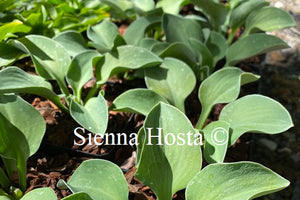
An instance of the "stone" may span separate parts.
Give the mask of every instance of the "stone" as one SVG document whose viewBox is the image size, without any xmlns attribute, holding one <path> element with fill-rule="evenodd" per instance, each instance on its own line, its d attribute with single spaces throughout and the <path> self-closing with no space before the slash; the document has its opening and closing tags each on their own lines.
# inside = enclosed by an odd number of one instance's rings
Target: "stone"
<svg viewBox="0 0 300 200">
<path fill-rule="evenodd" d="M 276 150 L 278 145 L 274 141 L 264 138 L 263 138 L 259 140 L 259 143 L 263 145 L 269 149 L 269 150 L 274 151 Z"/>
</svg>

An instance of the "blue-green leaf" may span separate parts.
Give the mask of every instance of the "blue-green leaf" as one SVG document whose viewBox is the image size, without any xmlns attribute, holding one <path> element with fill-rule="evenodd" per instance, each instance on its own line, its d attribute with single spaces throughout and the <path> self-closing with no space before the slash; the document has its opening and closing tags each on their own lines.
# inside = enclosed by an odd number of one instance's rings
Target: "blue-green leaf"
<svg viewBox="0 0 300 200">
<path fill-rule="evenodd" d="M 239 162 L 235 163 L 218 163 L 209 165 L 199 172 L 190 182 L 186 190 L 186 199 L 189 200 L 249 200 L 281 190 L 289 185 L 289 181 L 280 176 L 269 169 L 257 163 L 249 162 Z"/>
<path fill-rule="evenodd" d="M 249 95 L 232 102 L 225 106 L 221 112 L 219 119 L 226 121 L 230 124 L 231 131 L 230 132 L 230 137 L 229 146 L 233 145 L 238 138 L 245 132 L 255 132 L 271 134 L 275 134 L 280 133 L 287 130 L 293 126 L 293 123 L 290 115 L 286 109 L 279 103 L 271 98 L 260 95 Z"/>
</svg>

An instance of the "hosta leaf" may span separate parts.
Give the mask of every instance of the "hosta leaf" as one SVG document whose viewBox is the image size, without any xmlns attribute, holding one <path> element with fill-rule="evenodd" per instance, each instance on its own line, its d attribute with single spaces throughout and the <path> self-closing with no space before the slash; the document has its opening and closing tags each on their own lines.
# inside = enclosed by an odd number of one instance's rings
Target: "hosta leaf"
<svg viewBox="0 0 300 200">
<path fill-rule="evenodd" d="M 225 6 L 221 3 L 217 3 L 211 0 L 191 0 L 191 2 L 197 6 L 197 10 L 198 8 L 203 14 L 207 16 L 214 30 L 218 31 L 220 29 L 221 25 L 223 25 L 225 21 L 227 13 L 227 10 Z"/>
<path fill-rule="evenodd" d="M 46 128 L 44 120 L 40 113 L 29 104 L 21 98 L 14 95 L 4 95 L 0 94 L 0 112 L 3 117 L 7 120 L 17 129 L 23 134 L 26 139 L 26 144 L 23 144 L 22 148 L 28 146 L 29 153 L 28 156 L 33 155 L 38 149 L 40 145 L 41 140 L 43 137 Z M 11 148 L 14 146 L 16 148 L 21 148 L 13 145 L 8 147 Z M 17 137 L 15 137 L 12 142 L 15 142 Z"/>
<path fill-rule="evenodd" d="M 196 64 L 197 60 L 195 55 L 188 46 L 182 43 L 181 43 L 174 42 L 169 45 L 163 50 L 159 53 L 159 55 L 161 58 L 165 58 L 170 57 L 176 58 L 184 62 L 188 65 L 192 67 Z"/>
<path fill-rule="evenodd" d="M 246 21 L 245 28 L 245 30 L 242 36 L 242 37 L 246 36 L 257 29 L 264 31 L 272 31 L 290 27 L 295 26 L 296 26 L 296 24 L 292 16 L 285 11 L 281 9 L 274 7 L 264 7 L 255 12 L 251 13 L 248 17 Z"/>
<path fill-rule="evenodd" d="M 223 36 L 219 33 L 214 31 L 211 31 L 209 37 L 206 41 L 205 44 L 210 51 L 213 57 L 214 63 L 213 61 L 213 66 L 215 66 L 218 61 L 224 57 L 226 52 L 228 48 L 228 46 L 227 42 Z"/>
<path fill-rule="evenodd" d="M 0 71 L 0 78 L 1 82 L 0 89 L 0 93 L 26 93 L 35 94 L 43 97 L 50 100 L 64 110 L 65 109 L 63 105 L 61 104 L 59 96 L 58 96 L 53 92 L 51 84 L 41 77 L 34 75 L 29 74 L 17 67 L 8 67 Z"/>
<path fill-rule="evenodd" d="M 151 50 L 154 45 L 156 44 L 160 44 L 161 42 L 152 38 L 144 38 L 140 41 L 139 46 L 148 50 Z"/>
<path fill-rule="evenodd" d="M 159 55 L 163 53 L 170 45 L 175 44 L 173 43 L 169 44 L 171 43 L 161 42 L 157 42 L 159 43 L 154 44 L 150 50 L 151 50 L 151 52 L 157 55 Z"/>
<path fill-rule="evenodd" d="M 281 104 L 274 100 L 270 98 L 260 95 L 248 95 L 233 102 L 225 106 L 221 112 L 219 119 L 226 121 L 230 124 L 230 129 L 231 127 L 229 146 L 233 145 L 236 140 L 245 132 L 255 132 L 271 134 L 276 134 L 285 131 L 293 126 L 292 120 L 288 112 Z"/>
<path fill-rule="evenodd" d="M 220 121 L 214 121 L 209 124 L 203 129 L 205 141 L 204 146 L 204 154 L 205 160 L 209 163 L 218 163 L 223 162 L 226 154 L 229 138 L 229 130 L 230 124 L 224 121 L 218 120 Z"/>
<path fill-rule="evenodd" d="M 80 192 L 73 194 L 66 197 L 61 200 L 93 200 L 89 195 L 83 192 Z"/>
<path fill-rule="evenodd" d="M 281 190 L 289 185 L 289 181 L 280 176 L 269 169 L 257 163 L 249 162 L 238 162 L 236 163 L 221 163 L 209 165 L 199 172 L 191 181 L 187 187 L 186 192 L 186 199 L 189 200 L 248 200 Z"/>
<path fill-rule="evenodd" d="M 214 62 L 213 57 L 210 51 L 205 44 L 204 44 L 200 41 L 192 38 L 191 40 L 190 38 L 190 45 L 193 50 L 194 51 L 200 65 L 200 67 L 194 67 L 193 70 L 198 80 L 202 81 L 203 80 L 212 73 L 212 71 L 214 66 Z M 208 70 L 203 71 L 204 68 Z"/>
<path fill-rule="evenodd" d="M 202 41 L 203 41 L 203 34 L 201 28 L 201 26 L 195 21 L 191 19 L 187 19 L 182 17 L 169 14 L 164 14 L 162 24 L 164 33 L 168 42 L 172 43 L 175 42 L 179 42 L 184 44 L 189 45 L 189 39 L 192 38 Z"/>
<path fill-rule="evenodd" d="M 205 121 L 214 105 L 218 103 L 228 103 L 233 101 L 239 96 L 240 90 L 241 85 L 255 81 L 260 77 L 251 73 L 245 72 L 237 68 L 232 67 L 222 68 L 224 69 L 219 70 L 204 80 L 200 86 L 198 95 L 202 106 L 202 109 L 199 121 L 196 127 L 200 129 L 204 126 Z"/>
<path fill-rule="evenodd" d="M 12 63 L 16 60 L 22 55 L 24 54 L 24 53 L 12 45 L 8 43 L 0 42 L 0 67 L 5 66 L 6 66 Z"/>
<path fill-rule="evenodd" d="M 142 152 L 143 152 L 145 141 L 146 143 L 145 135 L 146 137 L 144 126 L 143 126 L 139 129 L 138 134 L 138 140 L 137 151 L 136 160 L 135 164 L 137 169 L 139 166 L 139 164 Z"/>
<path fill-rule="evenodd" d="M 265 6 L 269 5 L 269 3 L 264 1 L 265 0 L 250 0 L 252 1 L 247 1 L 241 4 L 233 10 L 233 11 L 230 18 L 230 27 L 233 29 L 235 29 L 241 26 L 245 23 L 246 19 L 250 13 L 257 9 L 261 8 Z"/>
<path fill-rule="evenodd" d="M 20 187 L 23 192 L 26 188 L 26 170 L 27 168 L 26 163 L 27 159 L 37 151 L 39 147 L 45 132 L 46 126 L 45 122 L 43 118 L 38 111 L 25 101 L 19 97 L 14 95 L 0 95 L 0 139 L 0 154 L 6 158 L 13 159 L 17 161 L 17 168 L 19 172 L 19 177 Z"/>
<path fill-rule="evenodd" d="M 160 95 L 166 98 L 169 102 L 177 107 L 184 112 L 184 102 L 186 98 L 193 90 L 196 84 L 196 79 L 194 74 L 190 67 L 181 61 L 173 58 L 165 58 L 164 62 L 162 63 L 160 67 L 156 67 L 150 68 L 145 69 L 145 78 L 147 87 L 155 92 Z"/>
<path fill-rule="evenodd" d="M 179 12 L 186 1 L 184 0 L 179 0 L 175 1 L 171 0 L 160 0 L 156 5 L 156 7 L 162 7 L 165 13 L 167 13 L 175 15 L 179 14 Z"/>
<path fill-rule="evenodd" d="M 138 168 L 135 175 L 138 179 L 151 188 L 155 193 L 159 199 L 172 199 L 172 195 L 177 191 L 183 189 L 196 173 L 200 170 L 202 161 L 201 151 L 199 143 L 195 145 L 195 138 L 199 140 L 192 125 L 188 119 L 184 114 L 174 107 L 164 103 L 160 103 L 153 108 L 146 118 L 145 123 L 145 143 L 139 159 Z M 161 135 L 161 139 L 154 137 Z M 177 138 L 181 136 L 181 140 Z M 189 139 L 188 134 L 191 134 Z"/>
<path fill-rule="evenodd" d="M 97 81 L 100 85 L 101 84 L 105 83 L 111 75 L 126 71 L 130 69 L 138 69 L 144 67 L 148 67 L 155 66 L 161 63 L 162 61 L 160 58 L 149 51 L 143 48 L 129 45 L 125 45 L 117 48 L 118 52 L 117 56 L 107 53 L 100 63 L 96 65 L 96 72 L 95 70 Z"/>
<path fill-rule="evenodd" d="M 289 48 L 289 46 L 283 41 L 280 38 L 262 33 L 258 33 L 256 34 L 252 34 L 239 40 L 229 47 L 229 48 L 226 55 L 227 65 L 232 66 L 234 65 L 240 61 L 253 56 L 280 49 Z"/>
<path fill-rule="evenodd" d="M 84 52 L 84 51 L 88 50 L 88 48 L 84 39 L 82 35 L 78 32 L 71 30 L 63 32 L 62 32 L 55 36 L 53 39 L 62 45 L 66 50 L 69 54 L 69 55 L 73 57 L 80 53 Z"/>
<path fill-rule="evenodd" d="M 15 46 L 19 48 L 25 52 L 31 55 L 33 61 L 37 72 L 39 75 L 48 80 L 57 80 L 59 85 L 64 93 L 68 93 L 67 88 L 65 84 L 65 77 L 69 66 L 71 62 L 71 59 L 67 51 L 57 42 L 52 39 L 43 36 L 33 35 L 29 35 L 23 38 L 22 37 L 19 41 L 15 41 Z"/>
<path fill-rule="evenodd" d="M 113 48 L 115 45 L 115 41 L 121 37 L 119 34 L 118 29 L 118 27 L 113 23 L 108 20 L 103 20 L 101 23 L 91 27 L 90 26 L 87 32 L 87 34 L 88 38 L 92 41 L 92 45 L 96 48 L 102 53 L 108 52 L 113 49 Z"/>
<path fill-rule="evenodd" d="M 18 33 L 27 33 L 31 31 L 31 27 L 24 25 L 23 22 L 22 22 L 18 20 L 15 20 L 11 22 L 4 25 L 0 26 L 0 43 L 4 38 L 5 40 L 8 34 Z"/>
<path fill-rule="evenodd" d="M 147 29 L 153 26 L 158 25 L 161 23 L 161 17 L 155 16 L 148 16 L 146 17 L 142 17 L 132 22 L 126 31 L 124 35 L 124 38 L 127 44 L 132 45 L 138 45 L 143 38 Z"/>
<path fill-rule="evenodd" d="M 145 89 L 133 89 L 125 92 L 116 98 L 113 102 L 110 108 L 110 109 L 120 111 L 131 112 L 138 113 L 142 114 L 146 116 L 155 105 L 160 102 L 168 103 L 164 98 L 151 90 Z"/>
<path fill-rule="evenodd" d="M 80 101 L 82 88 L 86 82 L 90 80 L 92 76 L 93 72 L 93 60 L 95 57 L 99 57 L 102 55 L 95 51 L 90 50 L 81 53 L 74 57 L 70 66 L 66 77 L 68 82 L 72 88 L 76 97 L 77 97 L 77 101 Z"/>
<path fill-rule="evenodd" d="M 128 200 L 128 192 L 129 194 L 127 183 L 123 174 L 120 168 L 116 165 L 111 162 L 104 160 L 94 159 L 92 160 L 84 161 L 76 170 L 71 177 L 68 183 L 73 192 L 77 193 L 78 192 L 84 192 L 90 196 L 94 200 Z"/>
<path fill-rule="evenodd" d="M 24 195 L 21 199 L 22 200 L 39 200 L 43 199 L 52 200 L 57 200 L 57 198 L 55 192 L 50 188 L 37 188 L 39 189 L 35 189 Z"/>
<path fill-rule="evenodd" d="M 122 18 L 125 19 L 127 16 L 125 11 L 129 9 L 132 9 L 134 5 L 133 2 L 126 0 L 102 0 L 100 1 L 110 6 L 115 12 L 116 13 Z"/>
<path fill-rule="evenodd" d="M 3 194 L 0 188 L 0 200 L 14 200 L 13 197 L 12 197 L 5 193 L 3 191 Z"/>
<path fill-rule="evenodd" d="M 106 103 L 104 97 L 99 93 L 98 97 L 96 97 L 90 98 L 84 106 L 80 105 L 80 104 L 73 100 L 71 102 L 70 109 L 70 113 L 74 120 L 76 121 L 86 129 L 94 133 L 100 133 L 104 134 L 106 130 L 108 121 L 108 111 Z"/>
<path fill-rule="evenodd" d="M 155 4 L 154 0 L 130 0 L 134 3 L 134 7 L 139 9 L 143 11 L 144 12 L 150 11 L 154 9 L 155 8 Z"/>
</svg>

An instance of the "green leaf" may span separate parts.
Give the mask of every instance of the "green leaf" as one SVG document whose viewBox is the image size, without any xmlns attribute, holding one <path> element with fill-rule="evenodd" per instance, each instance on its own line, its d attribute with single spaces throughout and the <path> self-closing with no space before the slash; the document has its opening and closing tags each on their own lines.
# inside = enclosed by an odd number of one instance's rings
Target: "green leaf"
<svg viewBox="0 0 300 200">
<path fill-rule="evenodd" d="M 176 58 L 184 62 L 188 65 L 192 67 L 195 66 L 196 62 L 197 62 L 195 54 L 191 50 L 188 46 L 182 43 L 174 42 L 173 42 L 164 49 L 159 52 L 159 57 L 164 58 L 171 57 Z"/>
<path fill-rule="evenodd" d="M 1 188 L 0 190 L 0 200 L 14 200 L 16 199 L 12 199 L 14 198 L 5 193 L 1 191 Z"/>
<path fill-rule="evenodd" d="M 260 77 L 251 73 L 245 72 L 237 68 L 232 67 L 228 67 L 217 71 L 202 82 L 200 86 L 198 95 L 202 106 L 202 111 L 196 127 L 201 130 L 211 110 L 215 104 L 220 103 L 228 103 L 234 101 L 239 96 L 240 90 L 241 85 L 255 81 Z"/>
<path fill-rule="evenodd" d="M 174 105 L 184 112 L 184 102 L 187 97 L 193 90 L 196 84 L 196 79 L 194 74 L 190 67 L 181 61 L 173 58 L 166 58 L 163 62 L 160 67 L 156 67 L 150 68 L 145 69 L 145 79 L 147 87 L 155 92 L 160 95 L 164 97 L 173 105 Z"/>
<path fill-rule="evenodd" d="M 207 46 L 202 43 L 201 41 L 191 38 L 189 41 L 190 41 L 190 45 L 197 56 L 198 59 L 201 66 L 205 66 L 214 67 L 213 60 L 213 56 Z"/>
<path fill-rule="evenodd" d="M 251 13 L 248 17 L 246 21 L 245 28 L 245 30 L 242 36 L 243 37 L 244 37 L 253 32 L 257 31 L 257 29 L 264 31 L 273 31 L 290 27 L 295 26 L 296 26 L 296 24 L 292 16 L 285 11 L 281 9 L 274 7 L 264 7 L 255 12 Z"/>
<path fill-rule="evenodd" d="M 57 80 L 58 83 L 63 93 L 67 95 L 68 91 L 67 87 L 65 84 L 65 77 L 67 73 L 68 68 L 71 62 L 71 59 L 67 51 L 57 42 L 52 39 L 43 36 L 33 35 L 29 35 L 15 42 L 15 46 L 27 53 L 31 56 L 35 66 L 37 73 L 44 78 L 48 80 Z"/>
<path fill-rule="evenodd" d="M 70 56 L 75 57 L 76 55 L 88 50 L 88 48 L 84 39 L 82 35 L 78 32 L 71 30 L 63 32 L 62 32 L 55 36 L 53 39 L 62 45 L 66 50 L 69 54 Z"/>
<path fill-rule="evenodd" d="M 102 22 L 94 26 L 90 27 L 89 28 L 87 32 L 87 37 L 92 41 L 92 45 L 96 48 L 102 53 L 108 52 L 114 48 L 116 41 L 117 40 L 121 40 L 121 36 L 119 35 L 118 28 L 116 25 L 108 20 L 103 20 Z"/>
<path fill-rule="evenodd" d="M 39 200 L 43 199 L 52 200 L 57 200 L 57 199 L 55 192 L 50 188 L 48 188 L 44 187 L 46 188 L 41 188 L 35 189 L 24 195 L 21 199 L 22 200 Z"/>
<path fill-rule="evenodd" d="M 210 51 L 207 47 L 207 46 L 202 43 L 201 41 L 191 38 L 190 41 L 191 48 L 193 49 L 198 60 L 200 66 L 197 66 L 193 67 L 193 70 L 198 80 L 202 81 L 206 78 L 212 73 L 214 65 L 213 57 Z"/>
<path fill-rule="evenodd" d="M 51 84 L 41 77 L 34 75 L 29 74 L 17 67 L 8 67 L 0 71 L 0 79 L 2 83 L 0 86 L 0 93 L 26 93 L 35 94 L 50 100 L 57 105 L 63 110 L 66 111 L 66 109 L 62 103 L 60 102 L 60 98 L 53 91 Z"/>
<path fill-rule="evenodd" d="M 112 110 L 127 112 L 129 112 L 138 113 L 146 116 L 155 105 L 160 102 L 168 103 L 164 98 L 151 90 L 145 89 L 132 89 L 123 93 L 114 100 L 110 108 Z"/>
<path fill-rule="evenodd" d="M 161 22 L 161 17 L 155 16 L 149 16 L 145 17 L 142 17 L 132 22 L 126 31 L 124 35 L 124 38 L 127 44 L 132 45 L 138 45 L 145 36 L 146 31 L 150 28 L 160 24 Z"/>
<path fill-rule="evenodd" d="M 19 171 L 19 177 L 20 187 L 23 192 L 26 188 L 26 170 L 27 168 L 26 163 L 27 159 L 37 151 L 39 147 L 45 132 L 46 126 L 45 122 L 43 118 L 38 111 L 25 101 L 19 97 L 14 95 L 0 95 L 0 133 L 0 154 L 6 158 L 13 159 L 17 161 L 17 167 Z"/>
<path fill-rule="evenodd" d="M 155 193 L 159 199 L 172 199 L 172 195 L 177 191 L 185 188 L 188 183 L 196 173 L 200 170 L 202 162 L 202 158 L 200 144 L 195 140 L 201 140 L 196 133 L 192 125 L 186 116 L 180 111 L 174 107 L 161 102 L 153 108 L 146 118 L 145 123 L 145 143 L 142 150 L 139 161 L 138 168 L 135 175 L 138 179 L 151 188 Z"/>
<path fill-rule="evenodd" d="M 191 0 L 191 3 L 195 4 L 200 11 L 205 15 L 206 15 L 214 30 L 219 31 L 221 27 L 225 22 L 227 11 L 226 7 L 221 3 L 217 3 L 213 1 L 209 0 Z"/>
<path fill-rule="evenodd" d="M 182 17 L 169 14 L 164 14 L 162 24 L 164 33 L 168 42 L 172 43 L 175 42 L 179 42 L 184 44 L 189 45 L 189 39 L 192 38 L 202 41 L 204 40 L 203 35 L 201 27 L 197 22 L 191 19 L 184 18 Z"/>
<path fill-rule="evenodd" d="M 72 189 L 74 193 L 80 192 L 84 192 L 89 195 L 92 199 L 97 200 L 127 200 L 129 193 L 127 183 L 123 174 L 120 168 L 116 165 L 109 161 L 97 159 L 92 160 L 84 161 L 76 170 L 73 174 L 68 182 L 68 184 Z"/>
<path fill-rule="evenodd" d="M 31 27 L 24 25 L 23 22 L 22 22 L 18 20 L 15 20 L 11 22 L 4 25 L 0 26 L 0 42 L 10 36 L 7 35 L 10 35 L 14 33 L 27 33 L 31 31 Z"/>
<path fill-rule="evenodd" d="M 163 8 L 164 12 L 167 13 L 175 15 L 178 15 L 179 13 L 179 12 L 186 1 L 184 0 L 179 0 L 175 1 L 171 0 L 160 0 L 156 5 L 156 7 L 160 7 Z"/>
<path fill-rule="evenodd" d="M 89 99 L 85 105 L 83 106 L 77 103 L 76 101 L 72 100 L 70 106 L 70 113 L 74 120 L 91 132 L 104 134 L 106 130 L 108 121 L 108 111 L 107 107 L 106 102 L 102 95 L 99 93 L 98 97 L 94 97 Z"/>
<path fill-rule="evenodd" d="M 143 126 L 139 129 L 138 134 L 138 145 L 136 146 L 137 150 L 137 152 L 135 166 L 137 168 L 139 167 L 140 159 L 145 145 L 146 137 L 144 126 Z"/>
<path fill-rule="evenodd" d="M 96 70 L 95 72 L 98 84 L 103 84 L 108 80 L 110 76 L 115 74 L 127 71 L 130 69 L 138 69 L 144 67 L 148 67 L 155 66 L 161 63 L 163 61 L 159 57 L 147 50 L 143 48 L 129 45 L 125 45 L 117 48 L 118 54 L 115 56 L 109 53 L 105 54 L 105 56 L 102 60 L 102 62 L 99 62 L 96 66 Z"/>
<path fill-rule="evenodd" d="M 249 200 L 281 190 L 289 185 L 289 181 L 280 176 L 269 169 L 257 163 L 251 162 L 239 162 L 235 163 L 221 163 L 209 165 L 199 172 L 190 182 L 186 190 L 186 199 L 189 200 Z"/>
<path fill-rule="evenodd" d="M 221 112 L 219 119 L 229 122 L 231 126 L 229 127 L 231 128 L 229 146 L 233 145 L 236 140 L 245 132 L 255 132 L 271 134 L 275 134 L 280 133 L 287 130 L 292 127 L 293 127 L 293 123 L 291 117 L 288 112 L 281 104 L 274 100 L 270 98 L 260 95 L 249 95 L 232 102 L 225 106 Z"/>
<path fill-rule="evenodd" d="M 9 43 L 0 42 L 0 67 L 5 66 L 6 66 L 12 63 L 16 60 L 21 56 L 24 54 L 24 53 Z"/>
<path fill-rule="evenodd" d="M 139 42 L 139 46 L 148 50 L 151 50 L 152 49 L 154 45 L 158 44 L 162 43 L 161 42 L 152 38 L 144 38 Z"/>
<path fill-rule="evenodd" d="M 150 11 L 154 9 L 155 8 L 155 4 L 154 0 L 130 0 L 134 3 L 134 7 L 139 9 L 143 11 L 144 12 Z"/>
<path fill-rule="evenodd" d="M 108 5 L 113 9 L 115 13 L 123 19 L 124 19 L 128 16 L 127 15 L 125 11 L 133 8 L 134 5 L 133 2 L 126 0 L 102 0 L 100 1 Z"/>
<path fill-rule="evenodd" d="M 259 9 L 267 5 L 269 5 L 269 2 L 265 2 L 264 0 L 250 0 L 252 1 L 247 1 L 241 4 L 233 10 L 230 19 L 230 27 L 233 29 L 239 28 L 240 27 L 245 23 L 246 19 L 250 13 L 257 9 Z"/>
<path fill-rule="evenodd" d="M 211 31 L 208 39 L 206 40 L 205 44 L 210 51 L 213 57 L 214 63 L 213 61 L 213 66 L 215 66 L 219 60 L 223 58 L 224 57 L 226 52 L 228 48 L 228 46 L 227 42 L 224 37 L 220 33 L 213 31 Z"/>
<path fill-rule="evenodd" d="M 203 129 L 205 141 L 204 146 L 204 154 L 205 160 L 209 163 L 219 163 L 223 162 L 226 154 L 229 138 L 229 130 L 230 124 L 224 121 L 219 120 L 221 121 L 216 121 L 212 122 L 209 124 Z"/>
<path fill-rule="evenodd" d="M 38 149 L 40 145 L 41 140 L 43 137 L 46 128 L 44 119 L 43 118 L 38 111 L 25 101 L 19 97 L 14 95 L 0 95 L 0 112 L 15 128 L 19 129 L 27 140 L 27 144 L 22 147 L 28 146 L 29 150 L 28 155 L 29 156 L 33 155 Z M 14 138 L 13 142 L 17 141 Z M 13 144 L 10 148 L 14 146 Z"/>
<path fill-rule="evenodd" d="M 81 99 L 81 94 L 82 88 L 86 82 L 90 80 L 92 78 L 93 72 L 93 61 L 95 57 L 100 57 L 101 55 L 96 51 L 88 50 L 90 51 L 86 51 L 79 54 L 74 57 L 70 66 L 66 77 L 68 82 L 72 88 L 76 97 L 76 99 L 79 103 Z"/>
<path fill-rule="evenodd" d="M 227 62 L 226 65 L 228 66 L 232 66 L 241 61 L 247 58 L 257 55 L 276 50 L 287 48 L 289 48 L 289 46 L 283 41 L 280 38 L 262 33 L 258 33 L 256 34 L 252 34 L 239 40 L 229 47 L 226 57 Z"/>
<path fill-rule="evenodd" d="M 66 197 L 61 200 L 93 200 L 89 195 L 83 192 L 80 192 L 73 194 Z"/>
</svg>

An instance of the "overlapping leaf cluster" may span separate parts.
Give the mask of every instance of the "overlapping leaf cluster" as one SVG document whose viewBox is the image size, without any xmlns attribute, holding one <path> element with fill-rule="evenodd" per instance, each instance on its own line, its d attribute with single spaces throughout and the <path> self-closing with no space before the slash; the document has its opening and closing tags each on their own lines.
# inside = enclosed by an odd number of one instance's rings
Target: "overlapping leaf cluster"
<svg viewBox="0 0 300 200">
<path fill-rule="evenodd" d="M 257 80 L 259 76 L 249 72 L 245 72 L 235 66 L 244 59 L 270 51 L 289 47 L 280 39 L 264 32 L 294 26 L 295 22 L 289 14 L 277 8 L 271 7 L 264 0 L 231 0 L 224 4 L 217 0 L 202 0 L 180 1 L 160 0 L 157 4 L 152 0 L 133 0 L 65 1 L 53 0 L 28 2 L 24 1 L 0 1 L 2 14 L 0 30 L 0 65 L 4 67 L 0 72 L 0 131 L 0 154 L 7 171 L 0 170 L 0 200 L 21 198 L 17 190 L 10 189 L 10 178 L 14 171 L 18 171 L 21 191 L 26 191 L 26 162 L 29 156 L 36 152 L 45 131 L 45 123 L 34 108 L 16 95 L 20 93 L 34 94 L 50 100 L 86 129 L 94 133 L 105 133 L 108 122 L 108 110 L 113 110 L 137 113 L 146 116 L 144 126 L 140 129 L 137 148 L 136 177 L 153 190 L 160 200 L 169 200 L 179 190 L 186 188 L 186 199 L 250 199 L 276 191 L 288 186 L 290 182 L 259 164 L 250 162 L 223 163 L 227 150 L 243 133 L 252 132 L 275 134 L 285 131 L 293 125 L 290 115 L 284 107 L 274 100 L 261 95 L 249 95 L 238 99 L 241 86 Z M 109 162 L 101 160 L 92 160 L 83 163 L 67 183 L 60 181 L 60 187 L 70 189 L 74 194 L 64 199 L 128 199 L 128 191 L 124 177 L 118 167 Z M 136 88 L 125 92 L 115 99 L 111 107 L 107 108 L 103 92 L 99 91 L 102 85 L 106 83 L 111 76 L 132 72 L 134 78 L 144 78 L 147 88 Z M 201 134 L 204 140 L 204 145 L 187 145 L 187 139 L 183 139 L 184 145 L 168 145 L 174 139 L 167 137 L 160 146 L 157 138 L 152 140 L 153 145 L 149 145 L 149 128 L 154 136 L 161 134 L 163 138 L 170 133 L 178 134 L 189 133 L 193 136 Z M 184 112 L 190 107 L 184 102 L 192 91 L 197 91 L 202 108 L 199 112 L 198 122 L 194 127 Z M 31 191 L 20 199 L 57 199 L 52 190 L 46 188 Z M 29 55 L 35 67 L 37 75 L 28 74 L 19 67 L 8 66 Z M 219 120 L 206 125 L 206 121 L 213 107 L 219 103 L 227 104 L 220 113 Z M 114 23 L 116 19 L 125 19 L 132 20 L 124 35 L 119 34 L 118 26 Z M 195 6 L 194 14 L 184 16 L 179 14 L 181 7 L 188 4 Z M 96 82 L 83 99 L 84 85 L 91 79 L 95 78 Z M 50 81 L 56 81 L 60 89 L 60 94 L 54 92 Z M 207 162 L 211 164 L 202 169 L 202 151 Z M 236 33 L 241 33 L 240 37 L 236 38 Z M 20 138 L 17 142 L 14 138 Z"/>
</svg>

